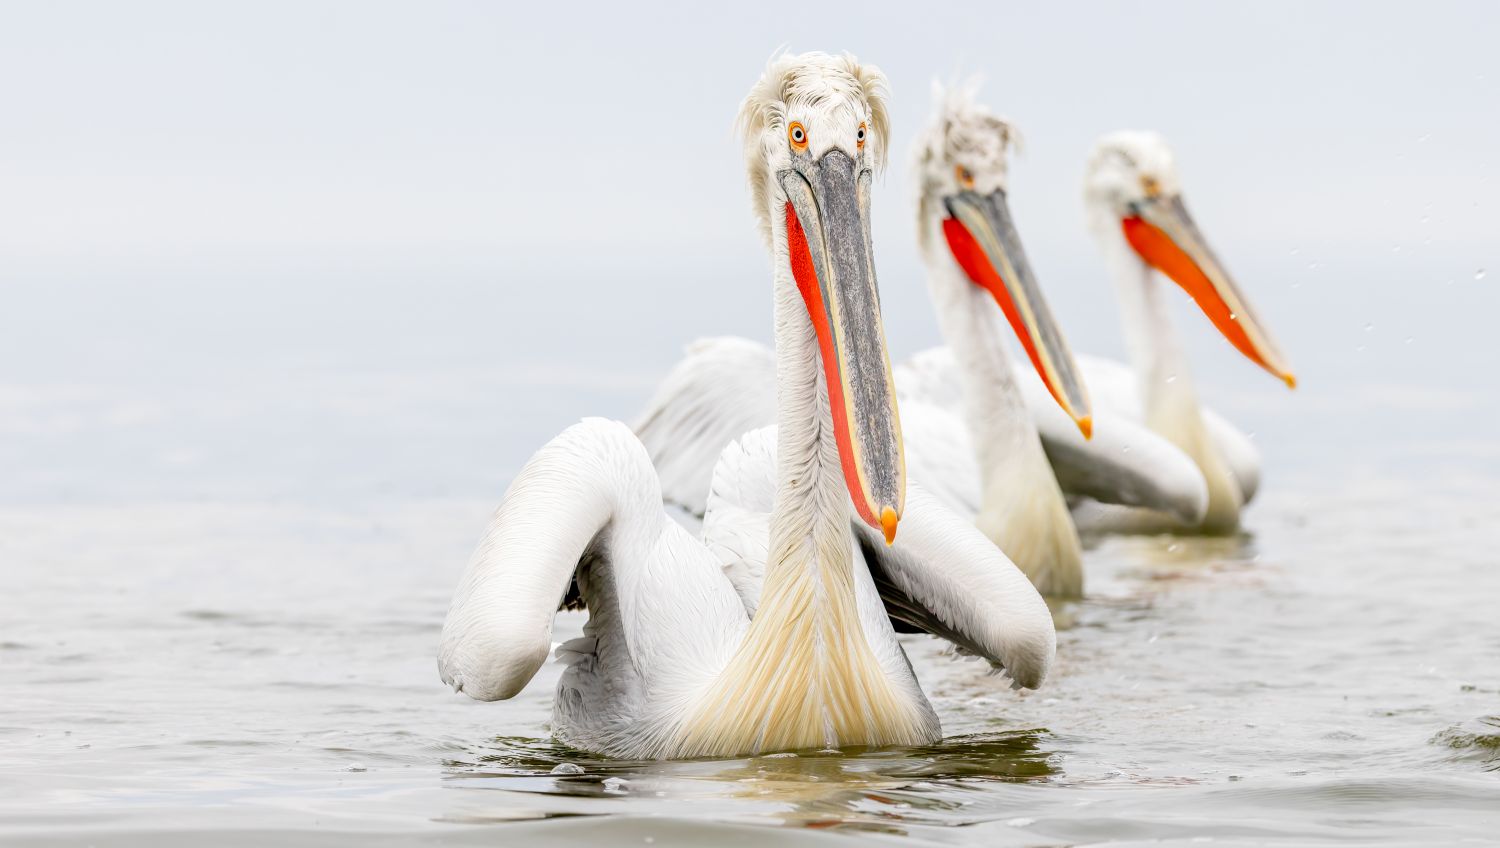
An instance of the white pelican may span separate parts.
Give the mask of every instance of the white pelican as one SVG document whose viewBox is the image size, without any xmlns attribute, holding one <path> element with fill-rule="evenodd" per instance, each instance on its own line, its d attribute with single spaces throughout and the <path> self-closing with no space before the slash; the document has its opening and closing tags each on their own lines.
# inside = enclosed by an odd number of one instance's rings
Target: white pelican
<svg viewBox="0 0 1500 848">
<path fill-rule="evenodd" d="M 706 514 L 703 543 L 665 514 L 658 477 L 642 444 L 623 424 L 594 419 L 573 426 L 542 448 L 513 481 L 461 580 L 443 630 L 438 664 L 444 681 L 478 699 L 512 698 L 529 681 L 548 654 L 554 611 L 574 593 L 590 612 L 583 637 L 559 648 L 566 663 L 554 703 L 553 733 L 567 744 L 610 755 L 645 758 L 720 756 L 824 746 L 933 743 L 940 727 L 894 634 L 890 615 L 939 634 L 1005 670 L 1016 686 L 1038 686 L 1056 650 L 1052 617 L 1031 584 L 983 536 L 914 486 L 906 493 L 900 426 L 881 322 L 869 230 L 870 188 L 888 143 L 884 77 L 850 57 L 810 54 L 775 58 L 740 108 L 754 207 L 773 259 L 777 350 L 775 435 L 759 432 L 727 450 L 714 478 L 716 506 Z M 758 547 L 762 563 L 726 562 L 714 551 L 735 546 L 741 553 Z M 902 541 L 888 548 L 900 521 Z"/>
<path fill-rule="evenodd" d="M 1100 244 L 1116 284 L 1130 359 L 1135 371 L 1108 360 L 1080 357 L 1082 368 L 1101 408 L 1142 422 L 1180 448 L 1197 464 L 1208 487 L 1208 509 L 1196 528 L 1206 532 L 1231 532 L 1238 527 L 1241 508 L 1252 498 L 1259 484 L 1259 455 L 1251 441 L 1222 418 L 1201 407 L 1188 374 L 1187 362 L 1170 325 L 1166 292 L 1156 271 L 1180 285 L 1238 351 L 1294 389 L 1296 382 L 1286 360 L 1251 307 L 1211 249 L 1186 209 L 1172 152 L 1164 140 L 1155 133 L 1122 131 L 1101 138 L 1091 156 L 1086 170 L 1085 195 L 1089 228 Z"/>
<path fill-rule="evenodd" d="M 918 142 L 916 174 L 919 187 L 918 232 L 932 297 L 948 347 L 921 353 L 896 373 L 911 478 L 973 521 L 1046 595 L 1067 598 L 1083 594 L 1082 550 L 1058 477 L 1070 482 L 1070 492 L 1111 502 L 1149 506 L 1197 520 L 1207 503 L 1202 480 L 1188 457 L 1137 424 L 1106 417 L 1098 445 L 1086 442 L 1092 423 L 1087 392 L 1027 261 L 1006 200 L 1007 155 L 1013 133 L 1009 125 L 975 102 L 969 92 L 939 93 L 937 112 Z M 660 468 L 668 499 L 699 513 L 706 503 L 710 467 L 727 440 L 772 418 L 774 355 L 761 345 L 736 338 L 697 342 L 660 390 L 636 430 Z M 1007 354 L 998 318 L 1004 314 L 1059 412 L 1039 416 L 1043 432 L 1033 423 Z"/>
</svg>

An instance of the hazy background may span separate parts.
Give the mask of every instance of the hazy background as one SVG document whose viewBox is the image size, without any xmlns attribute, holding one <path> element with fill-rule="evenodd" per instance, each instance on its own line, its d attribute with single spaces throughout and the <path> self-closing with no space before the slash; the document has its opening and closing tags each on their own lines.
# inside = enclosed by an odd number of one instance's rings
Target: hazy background
<svg viewBox="0 0 1500 848">
<path fill-rule="evenodd" d="M 1028 143 L 1013 168 L 1012 204 L 1032 260 L 1075 351 L 1121 351 L 1114 294 L 1081 219 L 1080 168 L 1095 137 L 1122 126 L 1161 130 L 1176 147 L 1190 206 L 1289 354 L 1303 385 L 1293 394 L 1243 360 L 1197 314 L 1180 314 L 1201 393 L 1257 434 L 1275 481 L 1494 478 L 1500 463 L 1496 387 L 1500 212 L 1494 198 L 1500 133 L 1499 7 L 1486 3 L 1100 3 L 605 5 L 304 3 L 9 3 L 0 21 L 0 504 L 107 503 L 197 500 L 362 503 L 372 500 L 497 496 L 519 463 L 547 438 L 584 413 L 631 418 L 687 340 L 727 332 L 770 340 L 769 268 L 753 229 L 732 121 L 738 102 L 774 49 L 850 51 L 888 72 L 893 92 L 893 163 L 876 194 L 876 254 L 892 352 L 898 358 L 938 341 L 914 244 L 908 145 L 929 113 L 931 80 L 982 73 L 982 99 L 1017 122 Z"/>
<path fill-rule="evenodd" d="M 779 845 L 824 844 L 833 821 L 871 839 L 906 827 L 914 844 L 1094 844 L 1107 839 L 1443 844 L 1497 833 L 1494 772 L 1500 767 L 1499 432 L 1500 188 L 1500 5 L 1489 3 L 740 4 L 733 7 L 474 3 L 0 3 L 0 842 L 132 846 L 456 842 L 720 844 L 751 822 L 818 826 L 774 830 Z M 876 257 L 892 353 L 899 358 L 938 341 L 917 253 L 907 159 L 935 78 L 985 74 L 984 100 L 1017 122 L 1029 143 L 1013 167 L 1012 206 L 1031 260 L 1075 351 L 1121 352 L 1113 288 L 1083 225 L 1080 170 L 1096 137 L 1119 127 L 1157 128 L 1174 143 L 1193 214 L 1296 365 L 1295 393 L 1244 360 L 1183 300 L 1178 322 L 1201 394 L 1256 436 L 1268 472 L 1240 539 L 1114 538 L 1088 551 L 1089 597 L 1061 616 L 1058 663 L 1043 692 L 1016 697 L 930 639 L 905 642 L 950 739 L 930 750 L 655 766 L 597 762 L 545 741 L 558 664 L 505 705 L 474 702 L 439 684 L 432 659 L 445 609 L 475 540 L 519 464 L 583 414 L 633 418 L 687 341 L 708 333 L 771 338 L 770 268 L 754 231 L 732 121 L 739 101 L 778 46 L 853 52 L 887 71 L 893 91 L 894 163 L 875 195 Z M 577 613 L 560 615 L 554 639 L 581 634 Z"/>
</svg>

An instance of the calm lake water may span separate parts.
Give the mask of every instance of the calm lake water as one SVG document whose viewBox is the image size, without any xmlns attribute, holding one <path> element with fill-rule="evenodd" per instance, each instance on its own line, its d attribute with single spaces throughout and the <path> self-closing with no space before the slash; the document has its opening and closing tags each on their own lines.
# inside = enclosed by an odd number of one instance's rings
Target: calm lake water
<svg viewBox="0 0 1500 848">
<path fill-rule="evenodd" d="M 797 4 L 795 15 L 768 4 L 156 2 L 0 3 L 0 843 L 23 845 L 752 845 L 1497 844 L 1500 840 L 1500 151 L 1500 3 L 1115 3 Z M 1073 351 L 1120 355 L 1117 305 L 1080 207 L 1084 157 L 1103 131 L 1157 129 L 1175 145 L 1188 207 L 1297 370 L 1296 393 L 1247 363 L 1181 300 L 1177 324 L 1203 399 L 1251 433 L 1265 456 L 1264 484 L 1239 539 L 1108 538 L 1089 543 L 1087 600 L 1059 609 L 1059 660 L 1043 689 L 1019 695 L 925 638 L 904 643 L 947 734 L 939 746 L 685 763 L 606 762 L 549 742 L 552 664 L 514 702 L 478 704 L 440 684 L 434 654 L 451 592 L 495 502 L 530 453 L 583 415 L 632 419 L 688 341 L 700 335 L 770 336 L 767 259 L 752 224 L 734 112 L 775 46 L 854 52 L 889 75 L 892 166 L 873 188 L 872 219 L 883 314 L 894 359 L 938 341 L 913 230 L 912 139 L 930 119 L 929 81 L 987 77 L 979 96 L 1024 136 L 1007 185 L 1029 260 Z M 554 638 L 575 636 L 582 619 L 566 614 Z"/>
<path fill-rule="evenodd" d="M 485 705 L 451 693 L 436 678 L 435 643 L 455 580 L 505 483 L 533 448 L 582 413 L 631 417 L 690 331 L 649 313 L 640 358 L 621 356 L 627 330 L 602 317 L 580 327 L 595 336 L 583 354 L 555 335 L 569 293 L 559 286 L 552 301 L 479 281 L 347 280 L 302 287 L 148 277 L 110 285 L 16 274 L 0 331 L 0 611 L 0 841 L 22 844 L 646 844 L 837 844 L 855 837 L 899 844 L 1054 845 L 1147 843 L 1420 844 L 1500 841 L 1500 444 L 1494 425 L 1493 348 L 1472 348 L 1493 315 L 1494 289 L 1465 281 L 1430 316 L 1404 316 L 1399 298 L 1365 295 L 1360 314 L 1333 320 L 1342 291 L 1393 291 L 1356 274 L 1289 307 L 1290 287 L 1269 295 L 1305 388 L 1283 392 L 1190 322 L 1204 394 L 1255 432 L 1268 460 L 1267 480 L 1240 539 L 1099 539 L 1088 552 L 1089 599 L 1060 609 L 1059 663 L 1043 690 L 1019 695 L 926 638 L 905 643 L 948 737 L 938 746 L 678 763 L 609 762 L 552 744 L 546 728 L 557 668 L 549 665 L 516 701 Z M 924 339 L 891 319 L 897 356 Z M 1101 328 L 1114 320 L 1103 301 L 1086 310 Z M 566 614 L 555 638 L 574 636 L 582 617 Z M 726 329 L 764 332 L 763 312 Z M 922 303 L 920 288 L 887 301 Z"/>
</svg>

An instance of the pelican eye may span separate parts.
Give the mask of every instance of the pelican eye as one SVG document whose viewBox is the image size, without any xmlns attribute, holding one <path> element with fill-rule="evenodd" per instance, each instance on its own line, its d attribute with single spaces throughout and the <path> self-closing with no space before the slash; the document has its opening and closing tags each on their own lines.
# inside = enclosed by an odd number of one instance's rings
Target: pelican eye
<svg viewBox="0 0 1500 848">
<path fill-rule="evenodd" d="M 866 139 L 867 131 L 866 124 L 862 122 L 859 127 L 856 134 L 857 146 L 858 149 L 863 149 Z"/>
<path fill-rule="evenodd" d="M 960 185 L 967 189 L 972 189 L 974 185 L 974 174 L 961 164 L 955 167 L 955 176 Z"/>
<path fill-rule="evenodd" d="M 788 136 L 793 147 L 800 152 L 806 150 L 808 143 L 808 137 L 807 132 L 804 127 L 800 122 L 793 122 L 789 125 L 788 132 Z"/>
<path fill-rule="evenodd" d="M 1159 183 L 1155 178 L 1148 176 L 1141 177 L 1141 185 L 1144 192 L 1148 198 L 1155 198 L 1161 194 Z"/>
</svg>

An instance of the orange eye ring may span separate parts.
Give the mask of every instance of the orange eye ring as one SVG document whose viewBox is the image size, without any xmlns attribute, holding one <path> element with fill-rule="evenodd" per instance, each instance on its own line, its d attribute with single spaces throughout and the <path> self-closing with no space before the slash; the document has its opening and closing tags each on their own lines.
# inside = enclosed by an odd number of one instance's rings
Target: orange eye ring
<svg viewBox="0 0 1500 848">
<path fill-rule="evenodd" d="M 808 146 L 808 134 L 804 126 L 800 122 L 792 121 L 788 127 L 788 137 L 792 146 L 796 151 L 801 152 L 805 151 Z"/>
<path fill-rule="evenodd" d="M 962 165 L 955 165 L 955 176 L 960 185 L 967 189 L 972 189 L 974 185 L 974 175 L 966 168 Z"/>
<path fill-rule="evenodd" d="M 857 145 L 857 149 L 863 149 L 865 145 L 867 133 L 867 127 L 865 122 L 861 122 L 857 131 L 856 137 Z"/>
</svg>

